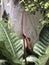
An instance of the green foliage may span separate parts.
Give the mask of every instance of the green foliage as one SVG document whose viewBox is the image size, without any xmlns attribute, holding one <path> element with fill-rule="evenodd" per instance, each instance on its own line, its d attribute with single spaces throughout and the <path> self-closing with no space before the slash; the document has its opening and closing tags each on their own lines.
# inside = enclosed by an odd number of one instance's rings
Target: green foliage
<svg viewBox="0 0 49 65">
<path fill-rule="evenodd" d="M 25 11 L 35 14 L 35 12 L 39 10 L 43 15 L 43 19 L 42 17 L 41 22 L 42 25 L 47 24 L 45 25 L 49 24 L 49 0 L 20 0 L 21 3 L 23 3 Z"/>
<path fill-rule="evenodd" d="M 3 55 L 11 62 L 13 63 L 11 64 L 18 64 L 22 65 L 24 63 L 23 58 L 23 40 L 18 37 L 17 34 L 10 29 L 8 27 L 8 23 L 7 23 L 4 21 L 0 21 L 0 42 L 2 41 L 4 43 L 0 43 L 0 46 L 1 44 L 0 48 L 2 52 Z"/>
<path fill-rule="evenodd" d="M 33 50 L 35 53 L 39 55 L 38 61 L 37 61 L 39 65 L 48 65 L 49 64 L 49 60 L 48 59 L 49 59 L 49 26 L 44 26 L 40 33 L 40 32 L 39 41 L 34 45 Z M 48 61 L 48 62 L 47 62 Z"/>
<path fill-rule="evenodd" d="M 35 45 L 33 49 L 33 51 L 39 55 L 40 56 L 42 56 L 44 53 L 45 55 L 46 45 L 45 46 L 42 42 L 38 41 Z"/>
<path fill-rule="evenodd" d="M 11 65 L 25 65 L 25 60 L 23 59 L 23 53 L 25 52 L 23 51 L 23 39 L 20 39 L 18 36 L 11 28 L 9 28 L 9 23 L 8 22 L 6 22 L 6 20 L 2 20 L 2 21 L 0 21 L 0 50 L 2 52 L 1 54 L 2 54 L 2 56 L 4 56 L 7 59 L 4 59 L 5 61 L 4 62 L 8 61 Z M 48 65 L 49 64 L 49 60 L 48 60 L 49 59 L 49 26 L 44 26 L 44 28 L 41 30 L 40 37 L 39 37 L 39 41 L 34 45 L 33 50 L 34 52 L 39 55 L 39 58 L 36 57 L 36 56 L 30 56 L 26 58 L 27 62 L 34 62 L 35 63 L 35 65 L 46 65 L 46 64 Z M 47 61 L 48 61 L 48 64 L 47 64 Z M 2 65 L 2 63 L 0 63 Z M 1 55 L 0 55 L 1 56 Z M 1 60 L 1 59 L 0 59 Z M 2 60 L 3 61 L 3 60 Z"/>
<path fill-rule="evenodd" d="M 46 49 L 49 45 L 49 26 L 44 26 L 40 33 L 39 38 L 39 40 L 35 45 L 33 49 L 34 52 L 35 50 L 35 54 L 36 52 L 39 56 L 43 56 L 41 55 L 45 54 Z"/>
<path fill-rule="evenodd" d="M 49 61 L 48 58 L 49 60 L 49 45 L 48 47 L 46 42 L 46 45 L 39 41 L 34 45 L 33 51 L 37 54 L 39 55 L 39 57 L 37 61 L 36 62 L 37 65 L 46 65 L 47 61 L 48 60 Z M 49 64 L 49 62 L 47 63 Z"/>
<path fill-rule="evenodd" d="M 5 60 L 2 59 L 2 61 L 0 58 L 0 65 L 3 65 L 1 63 L 3 63 L 3 61 L 6 62 L 6 60 L 12 64 L 10 65 L 25 65 L 25 63 L 23 57 L 23 52 L 24 54 L 23 47 L 23 40 L 19 38 L 17 34 L 8 26 L 10 26 L 7 20 L 8 20 L 8 17 L 5 11 L 4 12 L 4 13 L 2 17 L 4 18 L 2 19 L 4 20 L 0 21 L 0 51 L 2 52 L 2 56 L 3 56 L 7 59 Z M 49 59 L 49 27 L 48 27 L 44 29 L 43 28 L 41 35 L 40 33 L 39 41 L 34 45 L 33 50 L 35 53 L 39 55 L 39 58 L 37 58 L 33 56 L 27 57 L 26 60 L 27 58 L 27 62 L 35 62 L 35 65 L 42 65 L 49 65 L 49 62 L 48 63 L 48 64 L 47 63 L 47 61 L 49 61 L 48 59 Z M 49 0 L 20 0 L 20 3 L 22 3 L 25 9 L 25 11 L 32 13 L 36 14 L 34 13 L 39 10 L 41 10 L 39 11 L 43 14 L 43 18 L 41 20 L 42 22 L 41 23 L 42 25 L 47 24 L 49 24 Z M 15 5 L 17 3 L 18 5 L 18 0 L 14 0 Z M 0 55 L 1 57 L 1 53 Z"/>
</svg>

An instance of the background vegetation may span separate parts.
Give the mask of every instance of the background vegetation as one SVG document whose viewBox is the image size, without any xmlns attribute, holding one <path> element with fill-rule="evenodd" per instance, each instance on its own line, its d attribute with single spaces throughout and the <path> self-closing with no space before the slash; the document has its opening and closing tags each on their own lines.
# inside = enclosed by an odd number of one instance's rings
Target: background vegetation
<svg viewBox="0 0 49 65">
<path fill-rule="evenodd" d="M 33 50 L 32 52 L 36 54 L 32 54 L 32 56 L 30 56 L 26 57 L 27 63 L 28 65 L 28 62 L 33 63 L 34 61 L 35 65 L 49 65 L 49 25 L 48 27 L 49 23 L 49 0 L 20 0 L 19 3 L 22 3 L 23 7 L 24 5 L 25 11 L 26 11 L 32 14 L 33 14 L 37 13 L 35 12 L 39 10 L 43 15 L 43 19 L 42 17 L 41 22 L 42 25 L 47 25 L 45 26 L 44 27 L 41 32 L 39 36 L 39 41 L 34 45 Z M 1 50 L 0 55 L 0 65 L 5 65 L 6 63 L 4 62 L 10 63 L 10 65 L 25 65 L 25 59 L 23 59 L 23 52 L 24 54 L 23 47 L 23 39 L 19 39 L 21 38 L 13 31 L 9 22 L 8 21 L 8 17 L 4 15 L 6 15 L 5 11 L 3 17 L 2 21 L 0 21 L 0 52 Z M 13 1 L 17 3 L 19 2 L 16 0 Z M 38 54 L 38 58 L 37 56 Z"/>
</svg>

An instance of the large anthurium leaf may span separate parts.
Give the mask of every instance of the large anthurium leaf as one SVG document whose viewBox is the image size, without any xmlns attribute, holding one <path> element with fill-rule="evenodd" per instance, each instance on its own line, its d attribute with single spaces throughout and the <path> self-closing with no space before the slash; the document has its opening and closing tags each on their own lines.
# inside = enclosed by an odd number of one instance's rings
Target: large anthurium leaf
<svg viewBox="0 0 49 65">
<path fill-rule="evenodd" d="M 23 40 L 19 38 L 15 32 L 9 30 L 7 24 L 4 22 L 0 22 L 0 28 L 1 34 L 0 35 L 2 34 L 3 36 L 2 37 L 0 36 L 0 38 L 4 39 L 0 41 L 4 41 L 4 47 L 1 47 L 5 50 L 3 51 L 2 51 L 5 56 L 14 63 L 17 64 L 21 64 L 22 65 L 23 63 Z M 4 33 L 2 33 L 2 32 L 3 32 Z"/>
</svg>

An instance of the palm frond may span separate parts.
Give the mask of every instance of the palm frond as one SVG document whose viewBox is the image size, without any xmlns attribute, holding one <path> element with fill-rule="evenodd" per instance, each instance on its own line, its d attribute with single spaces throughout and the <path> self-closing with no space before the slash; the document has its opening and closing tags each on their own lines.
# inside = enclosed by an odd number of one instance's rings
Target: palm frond
<svg viewBox="0 0 49 65">
<path fill-rule="evenodd" d="M 1 33 L 3 36 L 2 38 L 4 39 L 0 41 L 4 41 L 4 50 L 3 54 L 7 57 L 9 58 L 7 59 L 11 59 L 11 61 L 15 63 L 22 64 L 23 60 L 23 40 L 18 37 L 16 33 L 12 31 L 13 32 L 9 31 L 8 27 L 5 26 L 7 26 L 4 22 L 4 25 L 1 21 L 0 23 L 0 27 Z M 1 39 L 1 35 L 0 37 Z M 9 55 L 9 56 L 8 57 L 8 55 Z"/>
<path fill-rule="evenodd" d="M 36 53 L 40 56 L 43 56 L 41 55 L 45 54 L 46 47 L 42 42 L 38 41 L 35 45 L 33 49 L 34 52 Z"/>
<path fill-rule="evenodd" d="M 44 55 L 46 50 L 49 45 L 49 27 L 45 26 L 44 27 L 41 31 L 39 38 L 39 40 L 34 46 L 33 51 L 39 55 L 40 56 Z"/>
</svg>

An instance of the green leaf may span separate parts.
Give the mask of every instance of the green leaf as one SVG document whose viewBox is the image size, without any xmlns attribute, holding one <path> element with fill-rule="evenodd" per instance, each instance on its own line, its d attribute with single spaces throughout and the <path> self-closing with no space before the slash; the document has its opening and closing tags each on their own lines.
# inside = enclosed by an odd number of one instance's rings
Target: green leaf
<svg viewBox="0 0 49 65">
<path fill-rule="evenodd" d="M 38 0 L 34 0 L 34 2 L 38 2 Z"/>
<path fill-rule="evenodd" d="M 46 50 L 45 54 L 49 54 L 49 45 Z"/>
<path fill-rule="evenodd" d="M 5 61 L 6 63 L 7 61 L 3 59 L 0 59 L 0 65 L 6 65 Z"/>
<path fill-rule="evenodd" d="M 40 56 L 43 56 L 41 55 L 45 54 L 46 46 L 40 41 L 39 41 L 34 45 L 33 50 L 34 52 Z"/>
<path fill-rule="evenodd" d="M 46 63 L 49 57 L 47 56 L 49 55 L 44 55 L 40 57 L 39 57 L 38 61 L 39 65 L 46 65 Z"/>
<path fill-rule="evenodd" d="M 3 25 L 3 22 L 0 22 L 0 24 L 1 28 L 0 26 L 1 32 L 4 32 L 2 33 L 3 37 L 4 40 L 1 41 L 4 41 L 4 47 L 1 48 L 3 48 L 2 52 L 5 56 L 6 57 L 10 60 L 10 58 L 12 62 L 16 64 L 17 64 L 17 63 L 22 65 L 23 61 L 23 40 L 19 38 L 15 32 L 11 31 L 9 31 L 8 27 L 5 26 L 5 22 Z M 0 37 L 1 39 L 1 35 Z M 4 35 L 3 36 L 3 34 L 4 34 Z M 4 50 L 4 51 L 3 52 L 3 50 Z"/>
<path fill-rule="evenodd" d="M 49 19 L 49 11 L 46 15 Z"/>
<path fill-rule="evenodd" d="M 45 3 L 44 7 L 46 10 L 49 6 L 49 1 Z"/>
<path fill-rule="evenodd" d="M 4 27 L 7 27 L 7 24 L 1 21 L 0 22 L 0 41 L 4 41 L 5 40 L 5 36 L 4 31 L 2 25 L 3 23 Z"/>
</svg>

